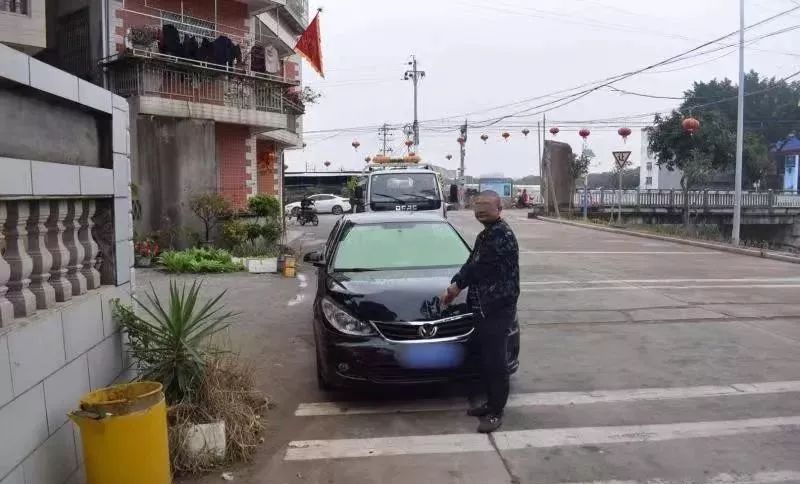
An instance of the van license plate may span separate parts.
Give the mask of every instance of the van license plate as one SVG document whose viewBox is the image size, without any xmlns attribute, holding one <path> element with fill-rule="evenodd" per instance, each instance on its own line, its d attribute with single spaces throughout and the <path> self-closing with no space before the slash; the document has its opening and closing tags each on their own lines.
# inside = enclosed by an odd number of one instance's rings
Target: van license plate
<svg viewBox="0 0 800 484">
<path fill-rule="evenodd" d="M 396 211 L 416 211 L 417 209 L 417 205 L 397 205 L 395 208 Z"/>
</svg>

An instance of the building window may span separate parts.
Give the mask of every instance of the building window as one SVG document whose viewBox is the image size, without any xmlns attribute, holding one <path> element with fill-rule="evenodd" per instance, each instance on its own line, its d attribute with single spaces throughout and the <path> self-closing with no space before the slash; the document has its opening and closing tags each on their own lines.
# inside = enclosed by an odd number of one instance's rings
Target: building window
<svg viewBox="0 0 800 484">
<path fill-rule="evenodd" d="M 0 11 L 19 14 L 24 15 L 28 15 L 28 0 L 0 0 Z"/>
<path fill-rule="evenodd" d="M 653 167 L 653 163 L 651 162 L 647 162 L 646 164 L 646 168 L 648 171 L 652 171 Z"/>
<path fill-rule="evenodd" d="M 645 185 L 648 186 L 652 186 L 653 178 L 651 177 L 646 177 L 645 181 Z"/>
</svg>

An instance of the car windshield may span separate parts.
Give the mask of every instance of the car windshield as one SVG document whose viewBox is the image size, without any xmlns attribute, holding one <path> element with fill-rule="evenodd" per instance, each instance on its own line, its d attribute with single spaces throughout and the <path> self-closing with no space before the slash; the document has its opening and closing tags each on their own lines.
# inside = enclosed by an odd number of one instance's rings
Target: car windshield
<svg viewBox="0 0 800 484">
<path fill-rule="evenodd" d="M 377 174 L 373 176 L 371 183 L 371 202 L 399 201 L 413 201 L 438 200 L 439 196 L 436 188 L 437 182 L 435 173 L 400 173 Z"/>
<path fill-rule="evenodd" d="M 449 224 L 440 222 L 394 222 L 381 224 L 352 225 L 345 232 L 339 243 L 332 267 L 334 271 L 407 269 L 458 266 L 464 263 L 469 255 L 469 249 L 455 230 Z"/>
</svg>

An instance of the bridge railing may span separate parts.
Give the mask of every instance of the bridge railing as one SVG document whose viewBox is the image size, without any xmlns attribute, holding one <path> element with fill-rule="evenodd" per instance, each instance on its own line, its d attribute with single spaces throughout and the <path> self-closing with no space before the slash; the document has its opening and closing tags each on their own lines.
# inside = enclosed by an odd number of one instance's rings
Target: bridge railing
<svg viewBox="0 0 800 484">
<path fill-rule="evenodd" d="M 577 190 L 573 199 L 574 206 L 581 207 L 586 196 L 589 207 L 602 208 L 618 206 L 621 198 L 621 206 L 626 207 L 657 208 L 682 208 L 684 204 L 684 192 L 679 190 L 606 190 Z M 768 191 L 754 192 L 744 191 L 742 195 L 742 206 L 748 208 L 800 208 L 800 194 L 793 192 Z M 688 191 L 689 209 L 724 209 L 733 207 L 735 200 L 735 191 L 706 190 Z"/>
</svg>

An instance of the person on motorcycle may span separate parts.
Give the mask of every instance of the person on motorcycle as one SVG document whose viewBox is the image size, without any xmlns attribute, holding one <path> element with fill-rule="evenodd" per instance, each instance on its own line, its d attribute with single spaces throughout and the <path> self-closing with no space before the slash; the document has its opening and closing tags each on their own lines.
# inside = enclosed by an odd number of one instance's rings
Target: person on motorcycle
<svg viewBox="0 0 800 484">
<path fill-rule="evenodd" d="M 523 207 L 529 207 L 530 202 L 530 198 L 528 192 L 527 194 L 527 189 L 523 189 L 521 196 Z"/>
<path fill-rule="evenodd" d="M 297 216 L 297 219 L 300 224 L 303 225 L 307 222 L 314 223 L 317 218 L 314 208 L 314 201 L 306 196 L 300 201 L 300 210 Z"/>
</svg>

